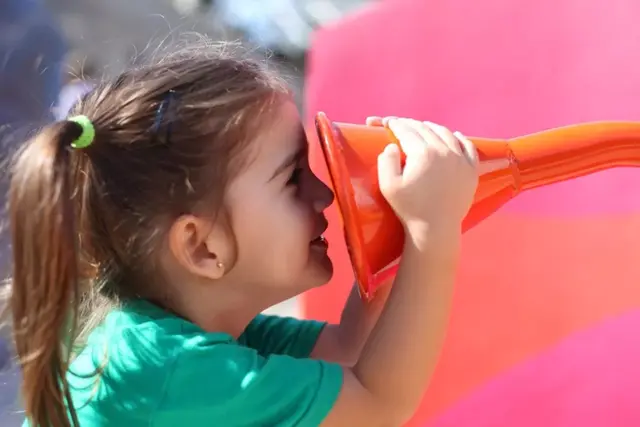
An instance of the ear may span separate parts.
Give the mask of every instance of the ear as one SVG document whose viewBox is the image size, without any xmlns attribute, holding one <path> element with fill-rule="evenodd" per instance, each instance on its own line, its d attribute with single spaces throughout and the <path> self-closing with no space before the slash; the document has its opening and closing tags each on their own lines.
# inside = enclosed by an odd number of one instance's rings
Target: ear
<svg viewBox="0 0 640 427">
<path fill-rule="evenodd" d="M 169 231 L 169 247 L 178 264 L 194 275 L 202 278 L 214 280 L 222 278 L 229 269 L 233 262 L 234 244 L 231 233 L 229 233 L 225 224 L 219 221 L 214 222 L 210 219 L 205 219 L 192 215 L 183 215 L 174 222 Z"/>
</svg>

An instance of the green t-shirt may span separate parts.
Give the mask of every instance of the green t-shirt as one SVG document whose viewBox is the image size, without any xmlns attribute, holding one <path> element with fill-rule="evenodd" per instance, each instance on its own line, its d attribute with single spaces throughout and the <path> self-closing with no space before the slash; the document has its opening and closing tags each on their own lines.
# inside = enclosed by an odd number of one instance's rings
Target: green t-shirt
<svg viewBox="0 0 640 427">
<path fill-rule="evenodd" d="M 324 325 L 319 322 L 260 315 L 248 327 L 238 341 L 224 333 L 207 333 L 192 323 L 172 315 L 149 303 L 137 302 L 128 307 L 109 314 L 104 323 L 91 334 L 86 347 L 72 363 L 68 377 L 81 427 L 115 426 L 119 427 L 238 426 L 318 426 L 330 411 L 341 389 L 343 377 L 341 366 L 308 358 Z M 103 371 L 98 377 L 93 373 L 103 366 Z"/>
</svg>

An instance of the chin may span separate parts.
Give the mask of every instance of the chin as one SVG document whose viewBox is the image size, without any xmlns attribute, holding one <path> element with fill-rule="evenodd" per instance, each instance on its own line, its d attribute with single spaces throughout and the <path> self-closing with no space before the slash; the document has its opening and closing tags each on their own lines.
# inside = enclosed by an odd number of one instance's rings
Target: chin
<svg viewBox="0 0 640 427">
<path fill-rule="evenodd" d="M 310 287 L 314 288 L 323 286 L 329 283 L 329 282 L 333 276 L 333 266 L 330 262 L 328 265 L 323 267 L 321 271 L 316 271 L 311 274 L 312 280 L 309 280 L 314 284 Z"/>
<path fill-rule="evenodd" d="M 322 287 L 329 284 L 330 281 L 333 275 L 333 273 L 331 272 L 324 277 L 320 280 L 317 281 L 312 288 L 315 288 Z"/>
<path fill-rule="evenodd" d="M 330 262 L 322 265 L 319 265 L 315 263 L 310 265 L 302 274 L 300 278 L 297 282 L 297 286 L 299 287 L 301 293 L 307 290 L 324 286 L 329 283 L 333 275 L 333 266 Z"/>
</svg>

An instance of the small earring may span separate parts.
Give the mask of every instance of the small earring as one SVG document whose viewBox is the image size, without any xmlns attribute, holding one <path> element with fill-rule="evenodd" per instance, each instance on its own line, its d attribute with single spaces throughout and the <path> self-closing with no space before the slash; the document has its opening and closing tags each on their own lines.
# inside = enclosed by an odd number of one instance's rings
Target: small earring
<svg viewBox="0 0 640 427">
<path fill-rule="evenodd" d="M 220 269 L 224 268 L 224 264 L 220 261 L 218 261 L 216 265 L 219 269 Z"/>
</svg>

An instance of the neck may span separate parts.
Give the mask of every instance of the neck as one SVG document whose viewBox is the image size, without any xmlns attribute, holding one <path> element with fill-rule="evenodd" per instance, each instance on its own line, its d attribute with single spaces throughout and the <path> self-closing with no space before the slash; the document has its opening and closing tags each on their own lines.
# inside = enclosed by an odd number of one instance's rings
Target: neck
<svg viewBox="0 0 640 427">
<path fill-rule="evenodd" d="M 244 297 L 233 292 L 226 292 L 222 286 L 212 285 L 200 287 L 196 285 L 188 291 L 184 289 L 177 295 L 172 295 L 164 306 L 169 308 L 177 314 L 197 325 L 207 332 L 222 332 L 227 333 L 236 338 L 240 336 L 247 326 L 264 308 L 256 306 L 252 299 Z"/>
</svg>

